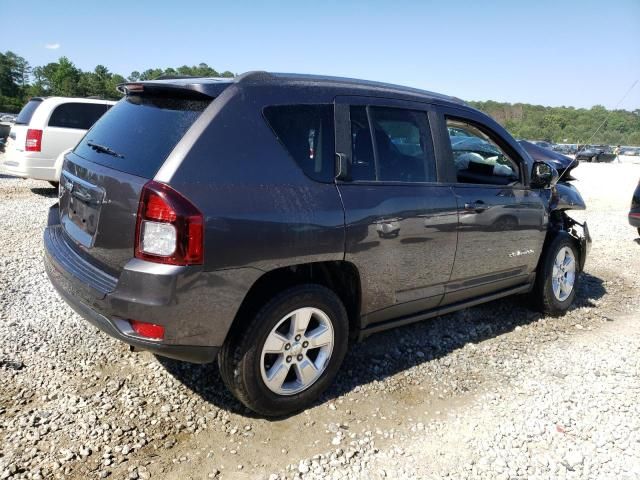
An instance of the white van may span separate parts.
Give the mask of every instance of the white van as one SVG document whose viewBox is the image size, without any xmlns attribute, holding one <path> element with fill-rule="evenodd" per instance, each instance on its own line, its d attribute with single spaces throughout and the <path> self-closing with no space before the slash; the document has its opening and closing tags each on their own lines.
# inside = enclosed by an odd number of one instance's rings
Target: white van
<svg viewBox="0 0 640 480">
<path fill-rule="evenodd" d="M 19 114 L 7 140 L 5 157 L 2 166 L 3 173 L 24 178 L 43 180 L 56 184 L 59 180 L 60 170 L 56 163 L 57 157 L 64 151 L 75 146 L 94 123 L 116 102 L 107 100 L 63 97 L 33 97 L 23 108 Z"/>
</svg>

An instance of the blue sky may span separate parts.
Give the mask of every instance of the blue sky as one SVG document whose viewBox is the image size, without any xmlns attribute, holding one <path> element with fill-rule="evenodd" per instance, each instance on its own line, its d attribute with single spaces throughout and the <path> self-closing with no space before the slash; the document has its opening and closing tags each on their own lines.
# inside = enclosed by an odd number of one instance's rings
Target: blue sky
<svg viewBox="0 0 640 480">
<path fill-rule="evenodd" d="M 85 71 L 100 63 L 125 76 L 132 71 L 205 62 L 220 71 L 264 70 L 339 75 L 396 83 L 454 95 L 467 100 L 492 100 L 583 107 L 599 104 L 612 108 L 640 75 L 640 0 L 578 1 L 571 0 L 501 1 L 345 1 L 174 1 L 30 1 L 25 9 L 11 0 L 0 0 L 0 51 L 12 50 L 28 59 L 32 65 L 46 64 L 64 55 Z M 640 81 L 620 107 L 630 109 L 640 108 Z M 18 10 L 16 17 L 6 13 Z"/>
</svg>

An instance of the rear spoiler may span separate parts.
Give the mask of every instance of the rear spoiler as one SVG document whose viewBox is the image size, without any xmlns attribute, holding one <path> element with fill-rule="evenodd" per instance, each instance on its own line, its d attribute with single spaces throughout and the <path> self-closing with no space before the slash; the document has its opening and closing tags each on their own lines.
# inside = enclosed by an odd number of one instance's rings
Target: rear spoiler
<svg viewBox="0 0 640 480">
<path fill-rule="evenodd" d="M 215 98 L 225 89 L 233 83 L 233 79 L 192 78 L 188 77 L 184 78 L 177 78 L 156 80 L 137 82 L 130 82 L 119 84 L 117 90 L 126 95 L 164 95 L 184 97 L 209 98 Z"/>
</svg>

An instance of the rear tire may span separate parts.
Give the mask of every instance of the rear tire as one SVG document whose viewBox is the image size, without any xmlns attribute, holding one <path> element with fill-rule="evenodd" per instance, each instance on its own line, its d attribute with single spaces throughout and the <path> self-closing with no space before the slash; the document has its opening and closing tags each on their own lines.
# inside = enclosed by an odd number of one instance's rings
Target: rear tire
<svg viewBox="0 0 640 480">
<path fill-rule="evenodd" d="M 226 386 L 240 402 L 257 413 L 269 417 L 284 416 L 301 410 L 312 404 L 333 381 L 344 358 L 348 345 L 349 323 L 344 305 L 333 291 L 320 285 L 303 285 L 287 289 L 260 308 L 257 314 L 249 321 L 248 325 L 229 337 L 221 349 L 218 359 L 221 376 Z"/>
<path fill-rule="evenodd" d="M 535 308 L 543 313 L 554 316 L 564 315 L 574 301 L 580 274 L 580 265 L 579 252 L 572 237 L 565 232 L 561 232 L 552 240 L 543 253 L 543 258 L 540 259 L 535 285 L 530 297 Z"/>
</svg>

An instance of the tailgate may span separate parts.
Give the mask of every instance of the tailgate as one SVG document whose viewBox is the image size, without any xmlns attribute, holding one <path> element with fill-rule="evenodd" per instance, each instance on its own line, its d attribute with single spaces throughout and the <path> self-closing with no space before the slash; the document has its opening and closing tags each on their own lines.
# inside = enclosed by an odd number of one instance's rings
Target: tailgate
<svg viewBox="0 0 640 480">
<path fill-rule="evenodd" d="M 74 149 L 65 156 L 59 186 L 60 220 L 69 243 L 88 261 L 98 265 L 112 275 L 117 276 L 125 265 L 134 255 L 137 214 L 141 191 L 146 183 L 153 178 L 171 152 L 212 99 L 177 98 L 164 95 L 143 96 L 129 95 L 120 101 L 96 122 Z"/>
<path fill-rule="evenodd" d="M 28 127 L 24 125 L 14 125 L 11 129 L 8 137 L 6 143 L 6 151 L 8 156 L 10 151 L 23 152 L 25 148 L 26 134 Z"/>
<path fill-rule="evenodd" d="M 59 189 L 60 221 L 68 238 L 79 253 L 88 256 L 112 274 L 117 274 L 128 261 L 133 257 L 137 208 L 142 188 L 148 179 L 94 164 L 70 152 L 65 158 Z"/>
</svg>

